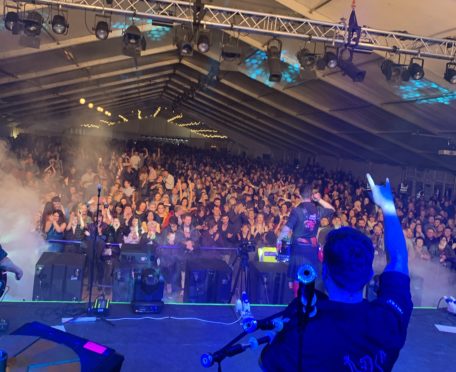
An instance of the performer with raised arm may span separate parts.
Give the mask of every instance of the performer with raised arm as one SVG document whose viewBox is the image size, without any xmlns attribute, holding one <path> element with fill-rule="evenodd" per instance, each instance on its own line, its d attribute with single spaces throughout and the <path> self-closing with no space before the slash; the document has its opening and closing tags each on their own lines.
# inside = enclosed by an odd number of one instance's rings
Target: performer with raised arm
<svg viewBox="0 0 456 372">
<path fill-rule="evenodd" d="M 385 244 L 388 260 L 386 267 L 380 278 L 378 296 L 376 300 L 369 302 L 363 299 L 363 289 L 373 275 L 372 265 L 374 256 L 374 250 L 371 240 L 358 230 L 346 227 L 329 232 L 324 249 L 324 257 L 322 275 L 329 298 L 317 300 L 317 314 L 306 323 L 304 329 L 299 327 L 297 310 L 300 298 L 296 298 L 288 307 L 285 316 L 289 319 L 283 331 L 279 333 L 271 344 L 263 350 L 260 365 L 266 371 L 391 371 L 405 342 L 407 329 L 412 309 L 408 268 L 408 258 L 404 237 L 394 204 L 389 179 L 384 186 L 376 185 L 368 173 L 367 178 L 371 188 L 374 201 L 383 210 L 385 229 Z"/>
<path fill-rule="evenodd" d="M 299 190 L 301 201 L 297 207 L 293 208 L 287 222 L 283 227 L 278 237 L 277 246 L 279 252 L 282 248 L 282 241 L 287 240 L 291 233 L 291 243 L 290 262 L 288 271 L 289 285 L 297 295 L 297 271 L 302 264 L 309 263 L 316 269 L 319 275 L 321 271 L 318 255 L 319 248 L 317 238 L 317 233 L 321 218 L 326 217 L 330 218 L 334 212 L 334 207 L 323 199 L 319 193 L 314 193 L 311 184 L 304 184 Z"/>
</svg>

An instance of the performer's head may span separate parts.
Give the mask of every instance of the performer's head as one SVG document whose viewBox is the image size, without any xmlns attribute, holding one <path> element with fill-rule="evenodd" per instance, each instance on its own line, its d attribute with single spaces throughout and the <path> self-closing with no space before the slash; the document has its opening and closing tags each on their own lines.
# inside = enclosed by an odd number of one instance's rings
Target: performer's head
<svg viewBox="0 0 456 372">
<path fill-rule="evenodd" d="M 303 185 L 299 188 L 299 192 L 300 194 L 302 199 L 310 199 L 312 195 L 313 189 L 311 184 L 308 183 Z"/>
<path fill-rule="evenodd" d="M 364 234 L 356 229 L 345 227 L 329 232 L 324 248 L 323 277 L 325 281 L 330 278 L 340 289 L 353 293 L 361 291 L 371 278 L 373 274 L 372 266 L 374 257 L 374 248 L 371 240 Z"/>
</svg>

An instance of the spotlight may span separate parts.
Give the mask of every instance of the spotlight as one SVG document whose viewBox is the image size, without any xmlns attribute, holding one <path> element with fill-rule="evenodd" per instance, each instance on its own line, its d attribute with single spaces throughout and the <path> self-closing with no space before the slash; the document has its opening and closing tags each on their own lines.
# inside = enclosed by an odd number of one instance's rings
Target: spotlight
<svg viewBox="0 0 456 372">
<path fill-rule="evenodd" d="M 362 82 L 364 79 L 367 71 L 361 70 L 355 65 L 353 63 L 351 60 L 339 60 L 339 66 L 345 75 L 348 75 L 353 81 L 354 82 Z"/>
<path fill-rule="evenodd" d="M 85 98 L 80 98 L 80 100 L 79 101 L 81 105 L 84 105 L 86 101 Z"/>
<path fill-rule="evenodd" d="M 402 72 L 402 66 L 393 62 L 394 61 L 388 60 L 384 60 L 381 66 L 381 70 L 387 81 L 394 80 L 396 80 L 401 76 Z"/>
<path fill-rule="evenodd" d="M 137 26 L 135 25 L 130 25 L 127 29 L 124 34 L 123 39 L 124 44 L 129 45 L 139 45 L 142 36 L 141 32 Z"/>
<path fill-rule="evenodd" d="M 328 68 L 333 69 L 337 67 L 338 63 L 338 59 L 336 53 L 328 51 L 326 53 L 325 51 L 324 58 L 323 56 L 326 65 Z"/>
<path fill-rule="evenodd" d="M 16 28 L 19 23 L 19 17 L 18 13 L 14 12 L 8 12 L 5 17 L 4 20 L 5 28 L 10 31 L 12 31 Z"/>
<path fill-rule="evenodd" d="M 241 59 L 241 50 L 238 45 L 237 39 L 230 39 L 222 45 L 220 65 L 219 66 L 220 71 L 238 71 L 238 67 Z"/>
<path fill-rule="evenodd" d="M 269 81 L 274 82 L 280 82 L 282 77 L 281 66 L 281 60 L 282 42 L 277 39 L 271 39 L 267 45 L 267 55 L 269 71 Z"/>
<path fill-rule="evenodd" d="M 63 34 L 67 31 L 69 26 L 64 16 L 59 14 L 58 14 L 53 17 L 52 22 L 52 30 L 57 34 Z"/>
<path fill-rule="evenodd" d="M 122 52 L 126 55 L 132 57 L 137 57 L 141 55 L 141 51 L 144 51 L 146 48 L 146 40 L 137 26 L 133 24 L 128 27 L 124 34 L 123 39 L 123 45 Z"/>
<path fill-rule="evenodd" d="M 175 40 L 175 44 L 177 45 L 179 52 L 180 56 L 191 56 L 193 53 L 193 35 L 192 31 L 188 28 L 184 26 L 181 27 L 176 29 Z"/>
<path fill-rule="evenodd" d="M 100 40 L 105 40 L 107 39 L 110 32 L 109 26 L 107 22 L 105 21 L 99 21 L 96 25 L 95 29 L 95 33 L 96 37 Z"/>
<path fill-rule="evenodd" d="M 40 34 L 43 22 L 43 18 L 40 13 L 39 13 L 35 11 L 32 11 L 27 14 L 27 19 L 23 20 L 24 28 L 24 34 L 31 37 L 36 36 Z"/>
<path fill-rule="evenodd" d="M 299 50 L 296 57 L 297 57 L 299 63 L 304 70 L 308 70 L 313 68 L 316 62 L 316 56 L 315 54 L 310 52 L 309 50 L 304 48 L 304 49 Z"/>
<path fill-rule="evenodd" d="M 197 42 L 197 47 L 200 53 L 206 53 L 209 51 L 210 47 L 210 41 L 208 32 L 204 31 L 201 31 L 199 34 Z"/>
<path fill-rule="evenodd" d="M 424 76 L 425 75 L 423 65 L 424 67 L 424 60 L 421 58 L 412 58 L 408 68 L 408 70 L 412 79 L 417 80 L 421 80 Z"/>
<path fill-rule="evenodd" d="M 456 63 L 454 62 L 450 62 L 448 63 L 447 63 L 445 72 L 444 77 L 445 80 L 452 84 L 456 84 Z"/>
</svg>

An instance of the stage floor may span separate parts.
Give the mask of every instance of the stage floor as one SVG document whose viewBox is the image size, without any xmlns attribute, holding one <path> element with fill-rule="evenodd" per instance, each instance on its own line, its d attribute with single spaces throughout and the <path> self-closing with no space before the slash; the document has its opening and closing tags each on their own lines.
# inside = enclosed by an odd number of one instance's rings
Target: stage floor
<svg viewBox="0 0 456 372">
<path fill-rule="evenodd" d="M 101 321 L 89 323 L 72 323 L 64 325 L 67 331 L 113 348 L 125 357 L 122 371 L 176 371 L 203 370 L 200 364 L 201 353 L 215 351 L 222 346 L 241 331 L 239 324 L 225 325 L 203 322 L 194 319 L 180 320 L 167 319 L 161 320 L 142 319 L 131 312 L 128 304 L 113 304 L 109 319 L 128 318 L 123 320 L 115 321 L 113 326 Z M 456 326 L 456 316 L 449 314 L 442 310 L 424 309 L 417 308 L 413 311 L 406 344 L 393 371 L 413 372 L 430 371 L 450 371 L 456 363 L 456 334 L 438 332 L 434 325 L 439 324 Z M 61 325 L 61 317 L 69 317 L 84 308 L 83 304 L 69 303 L 5 302 L 0 304 L 0 317 L 9 320 L 11 332 L 26 322 L 38 321 L 51 325 Z M 201 318 L 209 321 L 231 323 L 236 320 L 232 305 L 167 304 L 160 315 L 152 315 L 153 318 L 171 317 L 190 318 Z M 252 371 L 259 370 L 257 362 L 259 354 L 258 350 L 246 352 L 233 358 L 227 358 L 222 365 L 222 371 Z M 253 306 L 252 311 L 256 318 L 267 316 L 281 310 L 280 306 Z M 210 370 L 216 371 L 215 365 Z"/>
</svg>

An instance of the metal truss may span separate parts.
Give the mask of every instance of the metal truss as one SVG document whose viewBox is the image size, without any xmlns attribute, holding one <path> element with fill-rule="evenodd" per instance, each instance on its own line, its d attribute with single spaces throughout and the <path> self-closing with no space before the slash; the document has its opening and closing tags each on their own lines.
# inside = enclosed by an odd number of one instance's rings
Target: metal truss
<svg viewBox="0 0 456 372">
<path fill-rule="evenodd" d="M 351 44 L 346 22 L 336 23 L 324 22 L 307 19 L 228 8 L 210 5 L 204 5 L 201 10 L 192 2 L 161 0 L 112 0 L 112 4 L 108 5 L 106 0 L 26 0 L 17 2 L 23 4 L 58 5 L 63 7 L 101 12 L 101 11 L 143 18 L 149 18 L 160 24 L 187 23 L 194 23 L 195 19 L 199 20 L 200 24 L 208 27 L 250 33 L 257 33 L 274 37 L 287 38 L 296 38 L 315 42 L 328 43 L 338 47 Z M 454 60 L 456 55 L 456 40 L 432 38 L 404 33 L 385 31 L 362 27 L 360 40 L 357 46 L 361 49 L 448 60 Z"/>
</svg>

